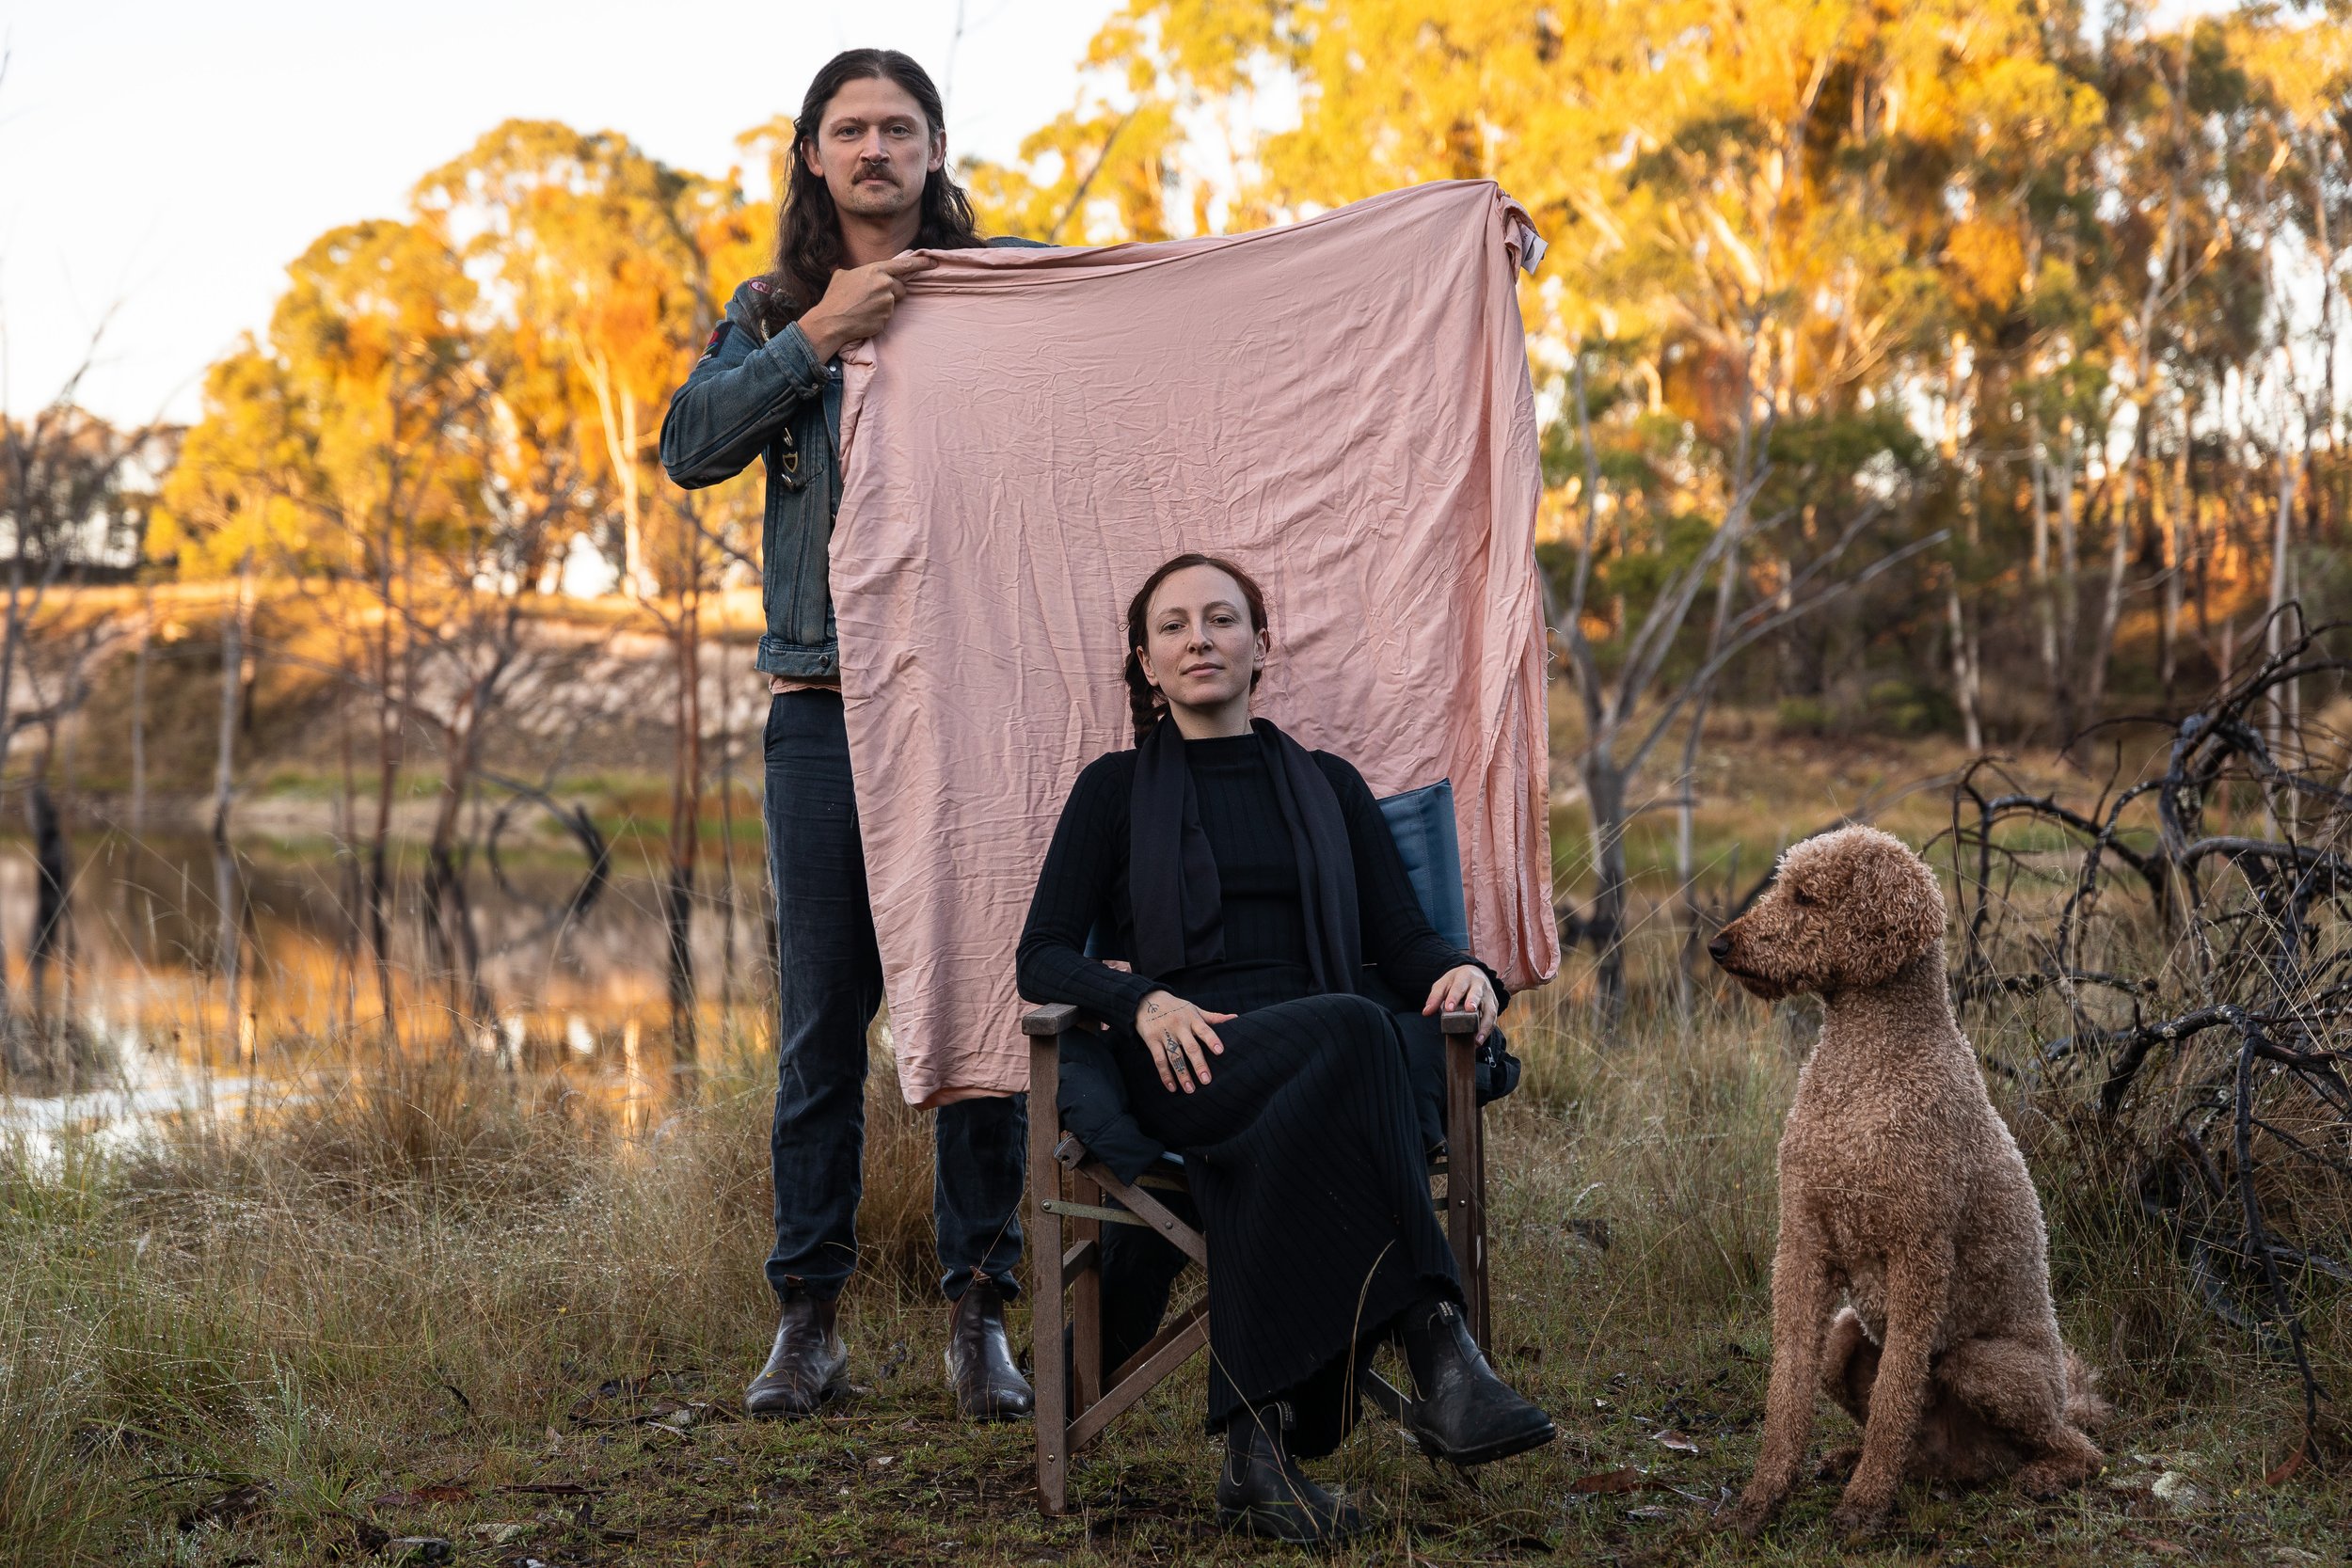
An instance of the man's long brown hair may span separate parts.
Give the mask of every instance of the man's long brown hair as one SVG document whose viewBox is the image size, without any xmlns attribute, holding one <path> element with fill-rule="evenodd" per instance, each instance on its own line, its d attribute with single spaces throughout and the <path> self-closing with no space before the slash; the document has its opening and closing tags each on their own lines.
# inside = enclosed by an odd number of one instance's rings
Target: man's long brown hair
<svg viewBox="0 0 2352 1568">
<path fill-rule="evenodd" d="M 822 175 L 809 169 L 805 151 L 815 144 L 829 102 L 849 81 L 885 79 L 908 93 L 917 103 L 933 135 L 944 130 L 944 107 L 938 90 L 923 68 L 910 56 L 895 50 L 855 49 L 837 54 L 814 76 L 795 121 L 786 186 L 779 214 L 776 257 L 763 302 L 764 328 L 772 335 L 794 314 L 818 303 L 845 258 L 836 207 Z M 920 224 L 915 244 L 917 248 L 967 248 L 981 245 L 968 197 L 945 167 L 927 173 L 920 202 Z"/>
</svg>

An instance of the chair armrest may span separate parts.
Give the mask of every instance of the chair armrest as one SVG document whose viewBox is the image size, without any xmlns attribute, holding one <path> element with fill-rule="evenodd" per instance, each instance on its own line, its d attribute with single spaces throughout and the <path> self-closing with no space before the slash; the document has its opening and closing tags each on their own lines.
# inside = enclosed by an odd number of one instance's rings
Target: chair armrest
<svg viewBox="0 0 2352 1568">
<path fill-rule="evenodd" d="M 1066 1004 L 1050 1004 L 1034 1008 L 1022 1015 L 1021 1025 L 1024 1035 L 1032 1038 L 1045 1038 L 1058 1036 L 1075 1027 L 1081 1015 L 1077 1006 Z"/>
<path fill-rule="evenodd" d="M 1029 1010 L 1022 1015 L 1021 1025 L 1024 1035 L 1032 1037 L 1051 1037 L 1077 1026 L 1083 1015 L 1078 1007 L 1066 1004 L 1049 1004 Z M 1481 1016 L 1475 1011 L 1449 1010 L 1440 1015 L 1441 1033 L 1449 1037 L 1475 1036 Z"/>
</svg>

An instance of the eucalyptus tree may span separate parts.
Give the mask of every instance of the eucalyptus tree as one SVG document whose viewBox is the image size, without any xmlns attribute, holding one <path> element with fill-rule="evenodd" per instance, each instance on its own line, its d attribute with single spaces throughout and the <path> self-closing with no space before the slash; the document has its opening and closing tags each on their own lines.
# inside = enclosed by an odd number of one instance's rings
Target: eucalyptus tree
<svg viewBox="0 0 2352 1568">
<path fill-rule="evenodd" d="M 697 878 L 703 780 L 703 600 L 717 563 L 745 530 L 744 484 L 692 499 L 658 483 L 651 466 L 660 407 L 684 375 L 714 316 L 718 290 L 764 266 L 755 260 L 765 228 L 735 181 L 715 181 L 667 166 L 613 132 L 580 133 L 556 122 L 512 120 L 485 134 L 467 154 L 424 178 L 416 189 L 417 205 L 463 239 L 468 259 L 486 276 L 485 324 L 533 368 L 532 406 L 516 405 L 519 424 L 572 433 L 575 487 L 596 490 L 618 517 L 620 586 L 661 628 L 674 652 L 676 750 L 672 761 L 670 858 L 664 898 L 672 991 L 680 1022 L 691 1022 L 693 994 L 691 924 Z M 746 133 L 745 151 L 775 142 L 773 125 Z M 664 531 L 649 526 L 658 515 L 673 524 Z"/>
<path fill-rule="evenodd" d="M 443 750 L 441 795 L 429 857 L 437 892 L 446 892 L 479 737 L 501 699 L 511 659 L 461 634 L 502 543 L 493 535 L 496 449 L 485 391 L 484 348 L 469 316 L 475 291 L 459 256 L 432 226 L 380 220 L 329 230 L 294 262 L 264 339 L 245 344 L 208 375 L 204 413 L 165 490 L 167 522 L 156 547 L 179 555 L 183 570 L 323 576 L 331 584 L 359 660 L 335 674 L 373 702 L 376 747 L 375 807 L 357 912 L 374 955 L 384 1025 L 395 1020 L 389 923 L 392 817 L 410 724 L 435 731 Z M 437 903 L 434 932 L 461 959 L 468 938 Z M 223 776 L 228 769 L 230 687 L 224 685 Z M 216 811 L 216 837 L 226 840 L 226 790 Z"/>
</svg>

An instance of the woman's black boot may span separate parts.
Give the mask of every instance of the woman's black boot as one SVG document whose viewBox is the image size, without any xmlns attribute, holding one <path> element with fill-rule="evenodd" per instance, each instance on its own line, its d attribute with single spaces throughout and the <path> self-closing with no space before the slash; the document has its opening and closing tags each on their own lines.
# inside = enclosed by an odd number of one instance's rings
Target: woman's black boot
<svg viewBox="0 0 2352 1568">
<path fill-rule="evenodd" d="M 1284 1407 L 1278 1403 L 1237 1413 L 1227 1425 L 1228 1449 L 1216 1491 L 1219 1524 L 1226 1529 L 1297 1544 L 1321 1544 L 1342 1542 L 1362 1532 L 1368 1526 L 1359 1510 L 1327 1492 L 1306 1477 L 1289 1454 L 1282 1429 Z"/>
<path fill-rule="evenodd" d="M 1549 1415 L 1502 1382 L 1470 1337 L 1459 1307 L 1441 1300 L 1410 1312 L 1399 1331 L 1418 1392 L 1410 1425 L 1425 1453 L 1465 1467 L 1499 1460 L 1542 1445 L 1556 1435 Z"/>
</svg>

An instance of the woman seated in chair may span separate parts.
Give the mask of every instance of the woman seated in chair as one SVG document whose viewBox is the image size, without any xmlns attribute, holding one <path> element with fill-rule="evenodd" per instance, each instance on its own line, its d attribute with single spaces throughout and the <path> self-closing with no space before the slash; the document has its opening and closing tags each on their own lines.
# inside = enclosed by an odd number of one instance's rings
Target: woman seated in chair
<svg viewBox="0 0 2352 1568">
<path fill-rule="evenodd" d="M 1139 744 L 1095 760 L 1077 778 L 1049 849 L 1019 950 L 1018 987 L 1031 1002 L 1073 1004 L 1106 1021 L 1131 1110 L 1144 1132 L 1183 1155 L 1210 1249 L 1211 1426 L 1228 1436 L 1216 1503 L 1223 1525 L 1302 1542 L 1338 1539 L 1364 1528 L 1360 1513 L 1304 1478 L 1295 1462 L 1330 1452 L 1351 1426 L 1363 1369 L 1381 1339 L 1400 1339 L 1418 1391 L 1415 1432 L 1426 1451 L 1464 1465 L 1502 1459 L 1549 1440 L 1551 1420 L 1496 1377 L 1466 1331 L 1455 1263 L 1429 1199 L 1426 1159 L 1403 1046 L 1391 1013 L 1355 991 L 1364 962 L 1376 962 L 1391 989 L 1440 1009 L 1478 1010 L 1482 1040 L 1503 1003 L 1495 976 L 1431 929 L 1371 791 L 1347 761 L 1303 748 L 1248 708 L 1270 642 L 1262 593 L 1238 566 L 1186 554 L 1154 571 L 1128 608 L 1126 674 Z M 1119 972 L 1083 952 L 1097 922 L 1119 932 L 1133 971 Z"/>
</svg>

